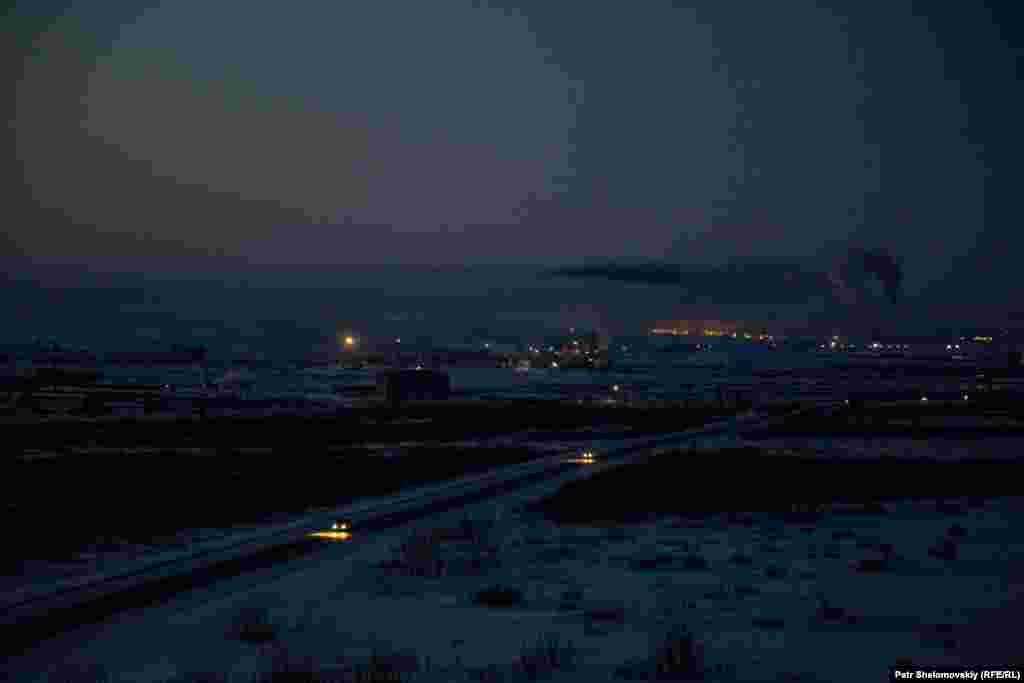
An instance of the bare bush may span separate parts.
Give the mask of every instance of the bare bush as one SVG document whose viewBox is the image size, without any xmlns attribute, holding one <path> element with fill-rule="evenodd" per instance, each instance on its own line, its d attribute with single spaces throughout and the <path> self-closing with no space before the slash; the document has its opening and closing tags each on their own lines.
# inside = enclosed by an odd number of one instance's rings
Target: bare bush
<svg viewBox="0 0 1024 683">
<path fill-rule="evenodd" d="M 259 644 L 270 642 L 276 640 L 278 635 L 278 627 L 271 620 L 267 608 L 259 606 L 246 606 L 239 609 L 232 621 L 228 635 L 248 643 Z"/>
<path fill-rule="evenodd" d="M 518 662 L 523 671 L 530 680 L 546 677 L 557 671 L 574 667 L 578 659 L 578 652 L 572 641 L 562 642 L 560 636 L 556 633 L 548 633 L 539 637 L 535 643 L 524 646 L 521 651 Z"/>
</svg>

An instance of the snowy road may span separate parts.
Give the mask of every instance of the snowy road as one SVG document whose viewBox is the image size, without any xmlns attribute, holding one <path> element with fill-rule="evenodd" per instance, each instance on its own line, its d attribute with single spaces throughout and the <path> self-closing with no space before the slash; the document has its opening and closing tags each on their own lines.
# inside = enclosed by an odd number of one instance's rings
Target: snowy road
<svg viewBox="0 0 1024 683">
<path fill-rule="evenodd" d="M 218 594 L 255 583 L 260 584 L 324 562 L 332 556 L 319 541 L 311 541 L 308 534 L 327 528 L 334 519 L 350 518 L 358 531 L 381 530 L 484 499 L 499 501 L 507 495 L 517 496 L 588 475 L 599 469 L 640 459 L 653 449 L 685 445 L 698 440 L 707 445 L 733 439 L 741 428 L 748 429 L 767 421 L 761 416 L 749 413 L 684 432 L 631 439 L 601 439 L 577 444 L 580 449 L 597 452 L 598 462 L 583 466 L 571 464 L 565 453 L 445 483 L 426 486 L 393 496 L 362 500 L 339 509 L 316 513 L 280 526 L 236 537 L 197 544 L 187 549 L 138 560 L 135 564 L 105 574 L 72 579 L 60 584 L 30 585 L 0 596 L 0 624 L 5 632 L 6 649 L 21 649 L 82 624 L 100 622 L 111 616 L 206 586 Z"/>
</svg>

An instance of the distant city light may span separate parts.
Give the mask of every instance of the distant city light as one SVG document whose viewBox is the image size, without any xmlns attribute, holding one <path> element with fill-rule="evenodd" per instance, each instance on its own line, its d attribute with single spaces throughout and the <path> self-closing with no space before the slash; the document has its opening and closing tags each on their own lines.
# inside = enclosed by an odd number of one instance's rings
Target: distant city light
<svg viewBox="0 0 1024 683">
<path fill-rule="evenodd" d="M 617 385 L 613 385 L 612 389 L 614 392 L 618 392 L 620 390 L 620 386 L 616 384 Z"/>
<path fill-rule="evenodd" d="M 355 345 L 356 339 L 352 336 L 345 336 L 343 341 L 345 346 L 350 347 Z"/>
<path fill-rule="evenodd" d="M 552 360 L 551 367 L 554 368 L 558 368 L 559 366 L 557 362 L 553 361 Z"/>
<path fill-rule="evenodd" d="M 968 394 L 963 394 L 963 397 L 962 397 L 964 401 L 967 401 L 969 397 Z"/>
<path fill-rule="evenodd" d="M 929 399 L 925 396 L 922 396 L 921 398 L 921 402 L 927 402 L 928 400 Z"/>
</svg>

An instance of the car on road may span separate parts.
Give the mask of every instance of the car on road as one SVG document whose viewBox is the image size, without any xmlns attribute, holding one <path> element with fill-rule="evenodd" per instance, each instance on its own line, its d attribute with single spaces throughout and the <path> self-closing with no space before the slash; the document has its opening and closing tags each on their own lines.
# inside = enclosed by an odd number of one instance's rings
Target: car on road
<svg viewBox="0 0 1024 683">
<path fill-rule="evenodd" d="M 342 519 L 334 522 L 330 525 L 329 529 L 310 533 L 309 537 L 335 541 L 343 541 L 351 539 L 352 521 L 347 519 Z"/>
<path fill-rule="evenodd" d="M 569 462 L 577 464 L 594 464 L 596 461 L 596 456 L 593 450 L 585 450 L 570 458 Z"/>
</svg>

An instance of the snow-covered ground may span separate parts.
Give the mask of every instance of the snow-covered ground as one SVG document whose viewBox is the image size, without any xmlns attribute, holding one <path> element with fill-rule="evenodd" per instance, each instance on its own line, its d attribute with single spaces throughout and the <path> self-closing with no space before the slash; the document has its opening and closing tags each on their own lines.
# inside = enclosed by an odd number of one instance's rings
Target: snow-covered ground
<svg viewBox="0 0 1024 683">
<path fill-rule="evenodd" d="M 123 568 L 128 568 L 147 558 L 171 551 L 186 552 L 197 544 L 241 534 L 250 534 L 268 525 L 251 523 L 218 528 L 185 529 L 158 539 L 147 545 L 112 541 L 94 545 L 67 561 L 25 560 L 20 571 L 17 575 L 0 575 L 0 594 L 13 592 L 28 585 L 46 585 L 53 582 L 116 572 Z M 484 439 L 431 445 L 438 448 L 447 445 L 469 448 L 502 447 L 525 447 L 543 455 L 566 453 L 582 448 L 592 449 L 612 447 L 635 437 L 629 434 L 609 433 L 602 439 L 533 441 L 529 432 Z M 403 442 L 396 444 L 365 444 L 365 448 L 378 451 L 382 457 L 400 457 L 408 450 L 424 446 L 422 442 Z M 302 518 L 301 514 L 277 515 L 276 523 L 282 524 Z M 25 458 L 59 457 L 58 454 L 30 453 Z"/>
<path fill-rule="evenodd" d="M 848 458 L 885 456 L 903 458 L 936 458 L 942 460 L 967 460 L 972 458 L 1017 459 L 1024 457 L 1024 435 L 989 435 L 974 434 L 961 437 L 945 437 L 941 438 L 891 435 L 881 435 L 869 437 L 851 437 L 836 435 L 783 436 L 776 438 L 760 438 L 740 439 L 739 444 L 804 453 L 810 452 L 828 455 L 833 458 Z"/>
<path fill-rule="evenodd" d="M 526 511 L 524 503 L 558 488 L 558 480 L 395 530 L 339 542 L 295 563 L 221 583 L 154 607 L 55 638 L 7 663 L 13 681 L 67 681 L 69 667 L 96 674 L 89 664 L 102 663 L 112 681 L 161 682 L 202 671 L 234 672 L 240 682 L 269 666 L 276 648 L 329 668 L 380 653 L 416 654 L 421 671 L 408 680 L 524 680 L 523 657 L 540 638 L 556 635 L 563 646 L 550 674 L 555 681 L 596 681 L 640 672 L 662 634 L 684 627 L 700 642 L 707 680 L 881 681 L 888 666 L 906 658 L 917 664 L 970 663 L 1005 664 L 1020 651 L 1017 622 L 1024 599 L 1024 503 L 1021 498 L 996 500 L 974 507 L 909 502 L 890 505 L 886 514 L 834 513 L 815 522 L 787 523 L 764 516 L 721 515 L 693 521 L 677 519 L 603 529 L 558 527 Z M 233 620 L 244 609 L 263 610 L 277 635 L 277 645 L 246 643 L 231 635 Z M 477 592 L 494 585 L 521 590 L 523 604 L 504 608 L 473 604 Z M 492 520 L 489 531 L 470 540 L 457 532 L 464 516 Z"/>
</svg>

